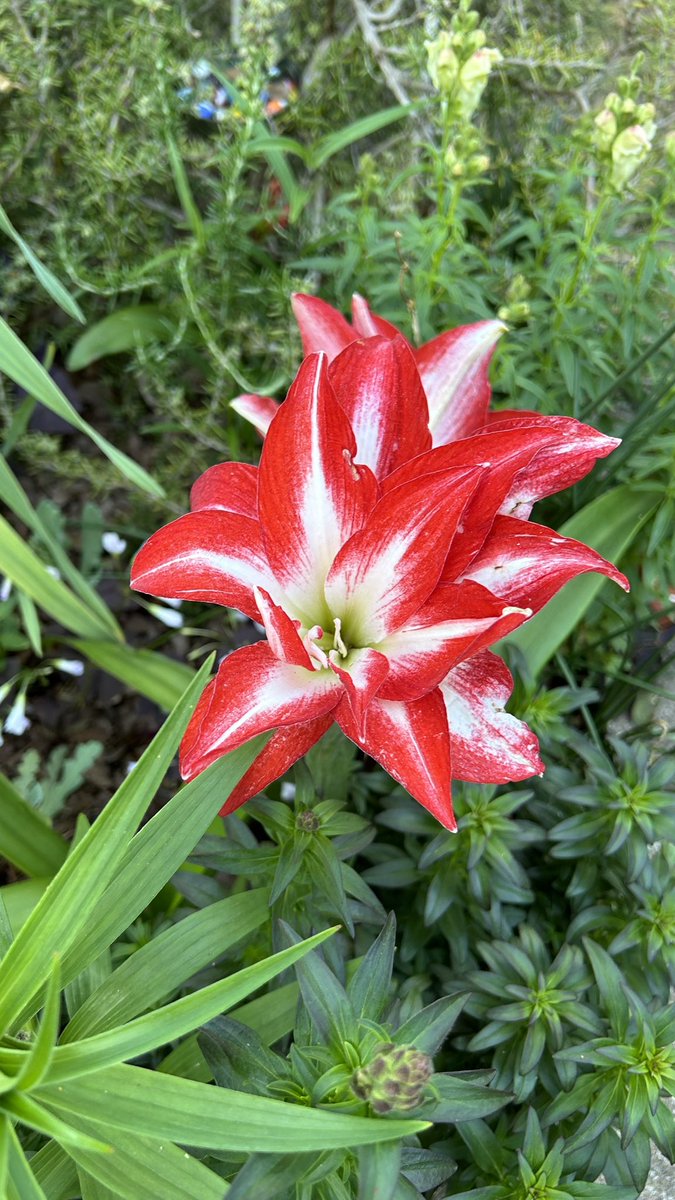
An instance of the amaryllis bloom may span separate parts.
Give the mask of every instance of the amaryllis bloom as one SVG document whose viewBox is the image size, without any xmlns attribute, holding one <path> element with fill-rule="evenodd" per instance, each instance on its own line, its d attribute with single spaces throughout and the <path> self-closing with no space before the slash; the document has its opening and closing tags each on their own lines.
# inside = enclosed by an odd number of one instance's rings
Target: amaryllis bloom
<svg viewBox="0 0 675 1200">
<path fill-rule="evenodd" d="M 411 347 L 394 325 L 372 312 L 366 300 L 356 293 L 352 298 L 352 325 L 340 312 L 319 298 L 295 293 L 291 301 L 302 339 L 305 354 L 325 351 L 331 363 L 350 345 L 380 337 L 394 342 L 404 341 L 416 366 L 423 392 L 420 396 L 421 415 L 416 416 L 429 428 L 429 445 L 440 446 L 482 431 L 504 432 L 524 428 L 546 430 L 549 435 L 530 477 L 528 497 L 520 497 L 516 508 L 504 510 L 516 516 L 527 517 L 535 501 L 574 484 L 589 472 L 597 459 L 608 455 L 620 442 L 570 418 L 547 416 L 524 410 L 489 413 L 491 394 L 489 366 L 497 344 L 506 327 L 500 320 L 485 320 L 448 330 L 418 348 Z M 368 421 L 371 440 L 378 437 L 377 415 L 380 411 L 377 356 L 359 360 L 368 363 L 369 375 L 361 375 L 359 408 L 362 428 Z M 264 437 L 279 406 L 273 398 L 244 394 L 230 403 L 235 412 L 249 420 Z M 359 434 L 356 430 L 361 462 L 363 459 Z M 367 412 L 365 394 L 371 397 Z"/>
<path fill-rule="evenodd" d="M 327 355 L 310 353 L 269 426 L 259 467 L 229 462 L 211 467 L 193 486 L 191 512 L 156 532 L 140 551 L 133 566 L 132 587 L 149 594 L 234 607 L 264 626 L 267 639 L 228 654 L 201 698 L 181 745 L 181 772 L 188 780 L 257 733 L 275 731 L 222 810 L 231 813 L 302 757 L 334 721 L 448 828 L 452 829 L 451 778 L 498 783 L 524 779 L 543 770 L 536 739 L 526 725 L 503 710 L 513 685 L 509 670 L 487 647 L 536 613 L 565 582 L 584 571 L 600 571 L 627 587 L 624 577 L 592 549 L 520 518 L 534 499 L 585 473 L 609 439 L 599 439 L 593 456 L 584 434 L 562 433 L 560 427 L 509 424 L 433 449 L 424 392 L 413 356 L 404 338 L 378 334 L 348 345 L 329 365 Z"/>
</svg>

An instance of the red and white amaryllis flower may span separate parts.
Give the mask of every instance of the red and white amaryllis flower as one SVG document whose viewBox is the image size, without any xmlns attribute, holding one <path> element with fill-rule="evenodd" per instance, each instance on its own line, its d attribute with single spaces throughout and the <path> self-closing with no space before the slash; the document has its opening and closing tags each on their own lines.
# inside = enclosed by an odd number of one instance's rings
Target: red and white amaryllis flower
<svg viewBox="0 0 675 1200">
<path fill-rule="evenodd" d="M 455 828 L 451 802 L 451 778 L 490 783 L 520 780 L 543 771 L 536 739 L 526 725 L 503 711 L 513 683 L 505 664 L 486 648 L 532 615 L 567 581 L 583 571 L 600 571 L 627 587 L 624 577 L 589 547 L 509 514 L 526 509 L 545 478 L 548 492 L 584 473 L 609 439 L 601 439 L 592 457 L 582 435 L 579 448 L 559 455 L 560 429 L 510 424 L 432 449 L 423 387 L 405 339 L 378 334 L 348 346 L 329 363 L 325 354 L 309 354 L 268 430 L 259 467 L 229 462 L 212 467 L 194 484 L 191 512 L 156 532 L 141 549 L 132 568 L 132 587 L 150 594 L 235 607 L 263 625 L 268 639 L 229 654 L 202 696 L 181 746 L 181 771 L 188 780 L 257 733 L 276 731 L 229 799 L 223 812 L 231 812 L 283 773 L 337 721 L 349 738 L 373 757 L 447 828 Z"/>
</svg>

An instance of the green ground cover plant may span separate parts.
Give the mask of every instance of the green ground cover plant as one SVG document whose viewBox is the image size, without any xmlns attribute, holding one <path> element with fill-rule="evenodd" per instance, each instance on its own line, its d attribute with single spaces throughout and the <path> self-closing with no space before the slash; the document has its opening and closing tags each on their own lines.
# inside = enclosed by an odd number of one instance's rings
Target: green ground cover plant
<svg viewBox="0 0 675 1200">
<path fill-rule="evenodd" d="M 653 1146 L 675 1160 L 674 950 L 673 519 L 675 504 L 672 217 L 675 150 L 667 67 L 675 38 L 673 5 L 486 4 L 234 4 L 23 0 L 0 7 L 0 373 L 3 428 L 0 462 L 0 714 L 3 741 L 0 807 L 0 1198 L 38 1200 L 253 1197 L 257 1200 L 636 1200 L 646 1184 Z M 258 637 L 223 609 L 137 600 L 127 588 L 132 555 L 155 529 L 184 511 L 187 487 L 213 462 L 258 462 L 261 439 L 228 403 L 243 392 L 283 397 L 302 355 L 288 305 L 291 291 L 313 292 L 346 313 L 355 291 L 418 345 L 450 326 L 498 317 L 508 326 L 491 366 L 495 407 L 572 416 L 624 440 L 584 482 L 536 506 L 534 519 L 591 545 L 630 576 L 629 597 L 593 573 L 576 580 L 499 648 L 517 679 L 510 709 L 538 734 L 546 774 L 516 785 L 454 785 L 458 833 L 448 832 L 334 726 L 288 775 L 229 817 L 217 814 L 263 744 L 250 741 L 181 786 L 173 760 L 216 655 Z M 183 93 L 201 59 L 231 99 L 220 120 L 200 119 Z M 260 96 L 280 78 L 294 81 L 291 102 L 271 115 Z"/>
</svg>

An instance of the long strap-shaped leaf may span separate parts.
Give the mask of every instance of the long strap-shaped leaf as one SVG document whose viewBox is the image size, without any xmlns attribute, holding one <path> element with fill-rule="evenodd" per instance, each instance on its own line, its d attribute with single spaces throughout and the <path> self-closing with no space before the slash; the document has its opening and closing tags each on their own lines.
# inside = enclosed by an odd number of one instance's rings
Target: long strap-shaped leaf
<svg viewBox="0 0 675 1200">
<path fill-rule="evenodd" d="M 67 844 L 35 811 L 5 776 L 0 774 L 0 855 L 17 867 L 27 875 L 37 877 L 54 875 L 65 860 L 67 853 Z"/>
<path fill-rule="evenodd" d="M 144 470 L 127 455 L 115 447 L 95 429 L 81 417 L 44 368 L 5 322 L 0 317 L 0 370 L 27 392 L 68 423 L 90 438 L 101 451 L 120 471 L 126 478 L 151 495 L 162 497 L 164 493 L 160 485 Z"/>
<path fill-rule="evenodd" d="M 211 664 L 206 662 L 135 768 L 60 869 L 17 936 L 0 964 L 0 1028 L 8 1029 L 42 987 L 49 973 L 54 950 L 64 954 L 77 939 L 81 930 L 91 918 L 98 901 L 117 872 L 128 846 L 174 755 L 200 694 Z"/>
<path fill-rule="evenodd" d="M 148 1136 L 216 1150 L 244 1152 L 297 1152 L 357 1146 L 389 1141 L 421 1132 L 430 1124 L 416 1120 L 363 1118 L 290 1104 L 278 1100 L 199 1083 L 132 1066 L 119 1066 L 48 1089 L 39 1089 L 40 1102 L 69 1120 L 80 1115 L 95 1123 L 102 1135 L 104 1130 L 122 1129 Z"/>
</svg>

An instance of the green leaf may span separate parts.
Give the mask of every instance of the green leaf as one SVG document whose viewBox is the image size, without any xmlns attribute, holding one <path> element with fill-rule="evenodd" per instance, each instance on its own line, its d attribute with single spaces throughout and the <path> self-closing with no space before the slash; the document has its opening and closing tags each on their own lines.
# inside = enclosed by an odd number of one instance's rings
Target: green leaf
<svg viewBox="0 0 675 1200">
<path fill-rule="evenodd" d="M 193 712 L 211 665 L 207 661 L 138 763 L 92 826 L 69 856 L 26 921 L 0 964 L 0 1027 L 6 1028 L 30 1007 L 50 971 L 52 954 L 56 950 L 65 955 L 95 911 L 96 904 L 117 874 L 132 836 L 161 782 Z"/>
<path fill-rule="evenodd" d="M 215 817 L 233 788 L 266 744 L 269 735 L 261 735 L 223 757 L 178 792 L 134 837 L 106 891 L 94 908 L 87 926 L 69 952 L 64 955 L 62 978 L 66 984 L 74 978 L 125 930 L 154 898 L 181 865 Z"/>
<path fill-rule="evenodd" d="M 61 1007 L 60 978 L 60 966 L 58 957 L 54 954 L 52 970 L 49 977 L 42 1016 L 37 1035 L 26 1056 L 26 1061 L 17 1078 L 16 1087 L 27 1093 L 38 1086 L 47 1073 L 52 1059 L 59 1030 Z"/>
<path fill-rule="evenodd" d="M 59 280 L 39 259 L 14 227 L 4 209 L 0 204 L 0 229 L 13 240 L 22 253 L 38 281 L 54 302 L 70 316 L 81 323 L 85 324 L 85 318 L 78 304 Z"/>
<path fill-rule="evenodd" d="M 51 1140 L 32 1156 L 30 1162 L 31 1171 L 42 1188 L 47 1200 L 80 1200 L 80 1191 L 75 1164 L 63 1148 Z"/>
<path fill-rule="evenodd" d="M 60 1037 L 61 1045 L 119 1026 L 149 1009 L 243 938 L 265 923 L 269 915 L 267 890 L 258 889 L 227 898 L 187 917 L 163 932 L 140 948 L 117 968 L 84 1002 Z"/>
<path fill-rule="evenodd" d="M 0 317 L 0 370 L 28 393 L 92 440 L 106 457 L 116 466 L 121 473 L 138 487 L 152 495 L 159 497 L 164 495 L 163 489 L 140 467 L 130 457 L 118 450 L 81 417 L 55 383 L 48 373 L 5 322 Z"/>
<path fill-rule="evenodd" d="M 377 1021 L 381 1019 L 391 1000 L 390 991 L 395 949 L 396 927 L 395 915 L 390 912 L 384 927 L 363 958 L 347 987 L 347 993 L 357 1018 L 365 1017 L 370 1020 Z"/>
<path fill-rule="evenodd" d="M 0 455 L 0 498 L 24 524 L 28 526 L 44 546 L 65 581 L 70 585 L 87 607 L 100 617 L 100 630 L 99 634 L 121 640 L 122 634 L 118 624 L 105 603 L 70 560 L 63 547 L 41 518 L 3 457 Z"/>
<path fill-rule="evenodd" d="M 575 514 L 560 530 L 561 535 L 585 542 L 612 562 L 617 562 L 628 548 L 656 505 L 654 494 L 635 491 L 626 484 L 603 494 Z M 545 609 L 505 639 L 502 645 L 514 645 L 524 656 L 532 675 L 537 676 L 562 643 L 575 628 L 603 586 L 608 582 L 604 576 L 591 573 L 573 580 L 546 605 Z"/>
<path fill-rule="evenodd" d="M 322 1038 L 334 1041 L 338 1045 L 354 1036 L 354 1013 L 346 991 L 319 954 L 313 952 L 296 965 L 296 972 L 303 1000 L 312 1021 Z M 299 942 L 298 936 L 283 920 L 279 924 L 285 938 L 294 945 Z"/>
<path fill-rule="evenodd" d="M 0 516 L 0 571 L 50 615 L 68 630 L 86 638 L 109 639 L 111 635 L 110 625 L 102 620 L 101 615 L 88 606 L 60 580 L 53 577 L 26 541 L 18 535 L 5 519 Z"/>
<path fill-rule="evenodd" d="M 78 1165 L 122 1200 L 223 1200 L 227 1190 L 226 1183 L 201 1163 L 181 1149 L 164 1139 L 159 1143 L 128 1130 L 122 1133 L 104 1123 L 95 1122 L 84 1115 L 79 1114 L 72 1119 L 81 1131 L 94 1136 L 103 1132 L 114 1152 L 108 1155 L 94 1154 L 81 1147 L 69 1147 L 69 1152 Z"/>
<path fill-rule="evenodd" d="M 398 1045 L 413 1044 L 421 1051 L 432 1056 L 436 1053 L 449 1033 L 468 1000 L 468 994 L 442 997 L 415 1014 L 396 1030 L 393 1039 Z"/>
<path fill-rule="evenodd" d="M 57 1111 L 100 1122 L 102 1128 L 119 1129 L 211 1149 L 243 1153 L 264 1152 L 304 1152 L 334 1148 L 347 1148 L 393 1140 L 421 1132 L 428 1127 L 428 1123 L 412 1120 L 382 1120 L 356 1117 L 289 1104 L 273 1099 L 228 1090 L 132 1066 L 118 1066 L 50 1088 L 40 1088 L 41 1099 Z"/>
<path fill-rule="evenodd" d="M 585 936 L 582 941 L 591 964 L 602 1000 L 603 1007 L 607 1014 L 613 1031 L 620 1040 L 624 1039 L 630 1019 L 630 1008 L 625 994 L 626 982 L 615 962 L 604 948 Z"/>
<path fill-rule="evenodd" d="M 418 1115 L 423 1115 L 436 1122 L 449 1122 L 456 1123 L 476 1120 L 492 1114 L 505 1106 L 511 1098 L 510 1094 L 486 1087 L 456 1075 L 439 1074 L 432 1077 L 432 1086 L 439 1096 L 439 1100 L 431 1099 L 423 1103 L 417 1111 Z"/>
<path fill-rule="evenodd" d="M 186 170 L 178 148 L 170 133 L 166 133 L 166 142 L 168 155 L 175 186 L 181 205 L 189 226 L 199 246 L 203 245 L 205 238 L 205 232 L 203 220 L 194 200 Z"/>
<path fill-rule="evenodd" d="M 35 877 L 54 875 L 65 860 L 68 848 L 64 839 L 45 823 L 6 777 L 0 773 L 0 844 L 2 856 L 27 875 Z"/>
<path fill-rule="evenodd" d="M 109 1150 L 108 1144 L 98 1137 L 92 1138 L 80 1132 L 73 1126 L 45 1108 L 31 1096 L 14 1091 L 4 1097 L 3 1107 L 22 1124 L 48 1137 L 52 1137 L 65 1147 L 79 1146 L 101 1154 Z"/>
<path fill-rule="evenodd" d="M 33 1172 L 31 1159 L 29 1164 L 17 1135 L 10 1123 L 5 1118 L 4 1122 L 8 1128 L 8 1154 L 5 1161 L 9 1169 L 9 1186 L 5 1192 L 4 1182 L 0 1177 L 0 1195 L 10 1200 L 48 1200 Z M 3 1146 L 0 1150 L 0 1162 L 3 1157 L 2 1152 Z"/>
<path fill-rule="evenodd" d="M 396 105 L 364 117 L 318 140 L 311 148 L 308 155 L 309 164 L 314 169 L 318 169 L 330 158 L 355 142 L 370 135 L 410 114 L 415 106 L 409 105 Z"/>
<path fill-rule="evenodd" d="M 194 676 L 194 671 L 188 666 L 167 657 L 158 652 L 116 644 L 109 641 L 73 639 L 69 644 L 106 672 L 150 699 L 165 711 L 170 711 L 176 703 Z"/>
<path fill-rule="evenodd" d="M 18 591 L 18 603 L 22 624 L 28 638 L 34 654 L 39 658 L 43 657 L 41 630 L 40 623 L 36 608 L 32 600 L 24 592 Z"/>
<path fill-rule="evenodd" d="M 126 1023 L 79 1041 L 56 1047 L 48 1076 L 49 1084 L 81 1076 L 138 1056 L 185 1035 L 227 1010 L 291 965 L 333 933 L 334 929 L 324 931 L 305 941 L 262 960 L 200 990 Z"/>
<path fill-rule="evenodd" d="M 78 371 L 109 355 L 132 351 L 138 347 L 151 344 L 157 341 L 166 342 L 175 334 L 175 325 L 171 318 L 156 305 L 137 305 L 119 309 L 89 327 L 76 341 L 71 349 L 66 362 L 69 371 Z"/>
<path fill-rule="evenodd" d="M 399 1179 L 401 1162 L 401 1142 L 393 1142 L 360 1147 L 358 1154 L 359 1181 L 358 1186 L 358 1200 L 393 1200 Z"/>
</svg>

